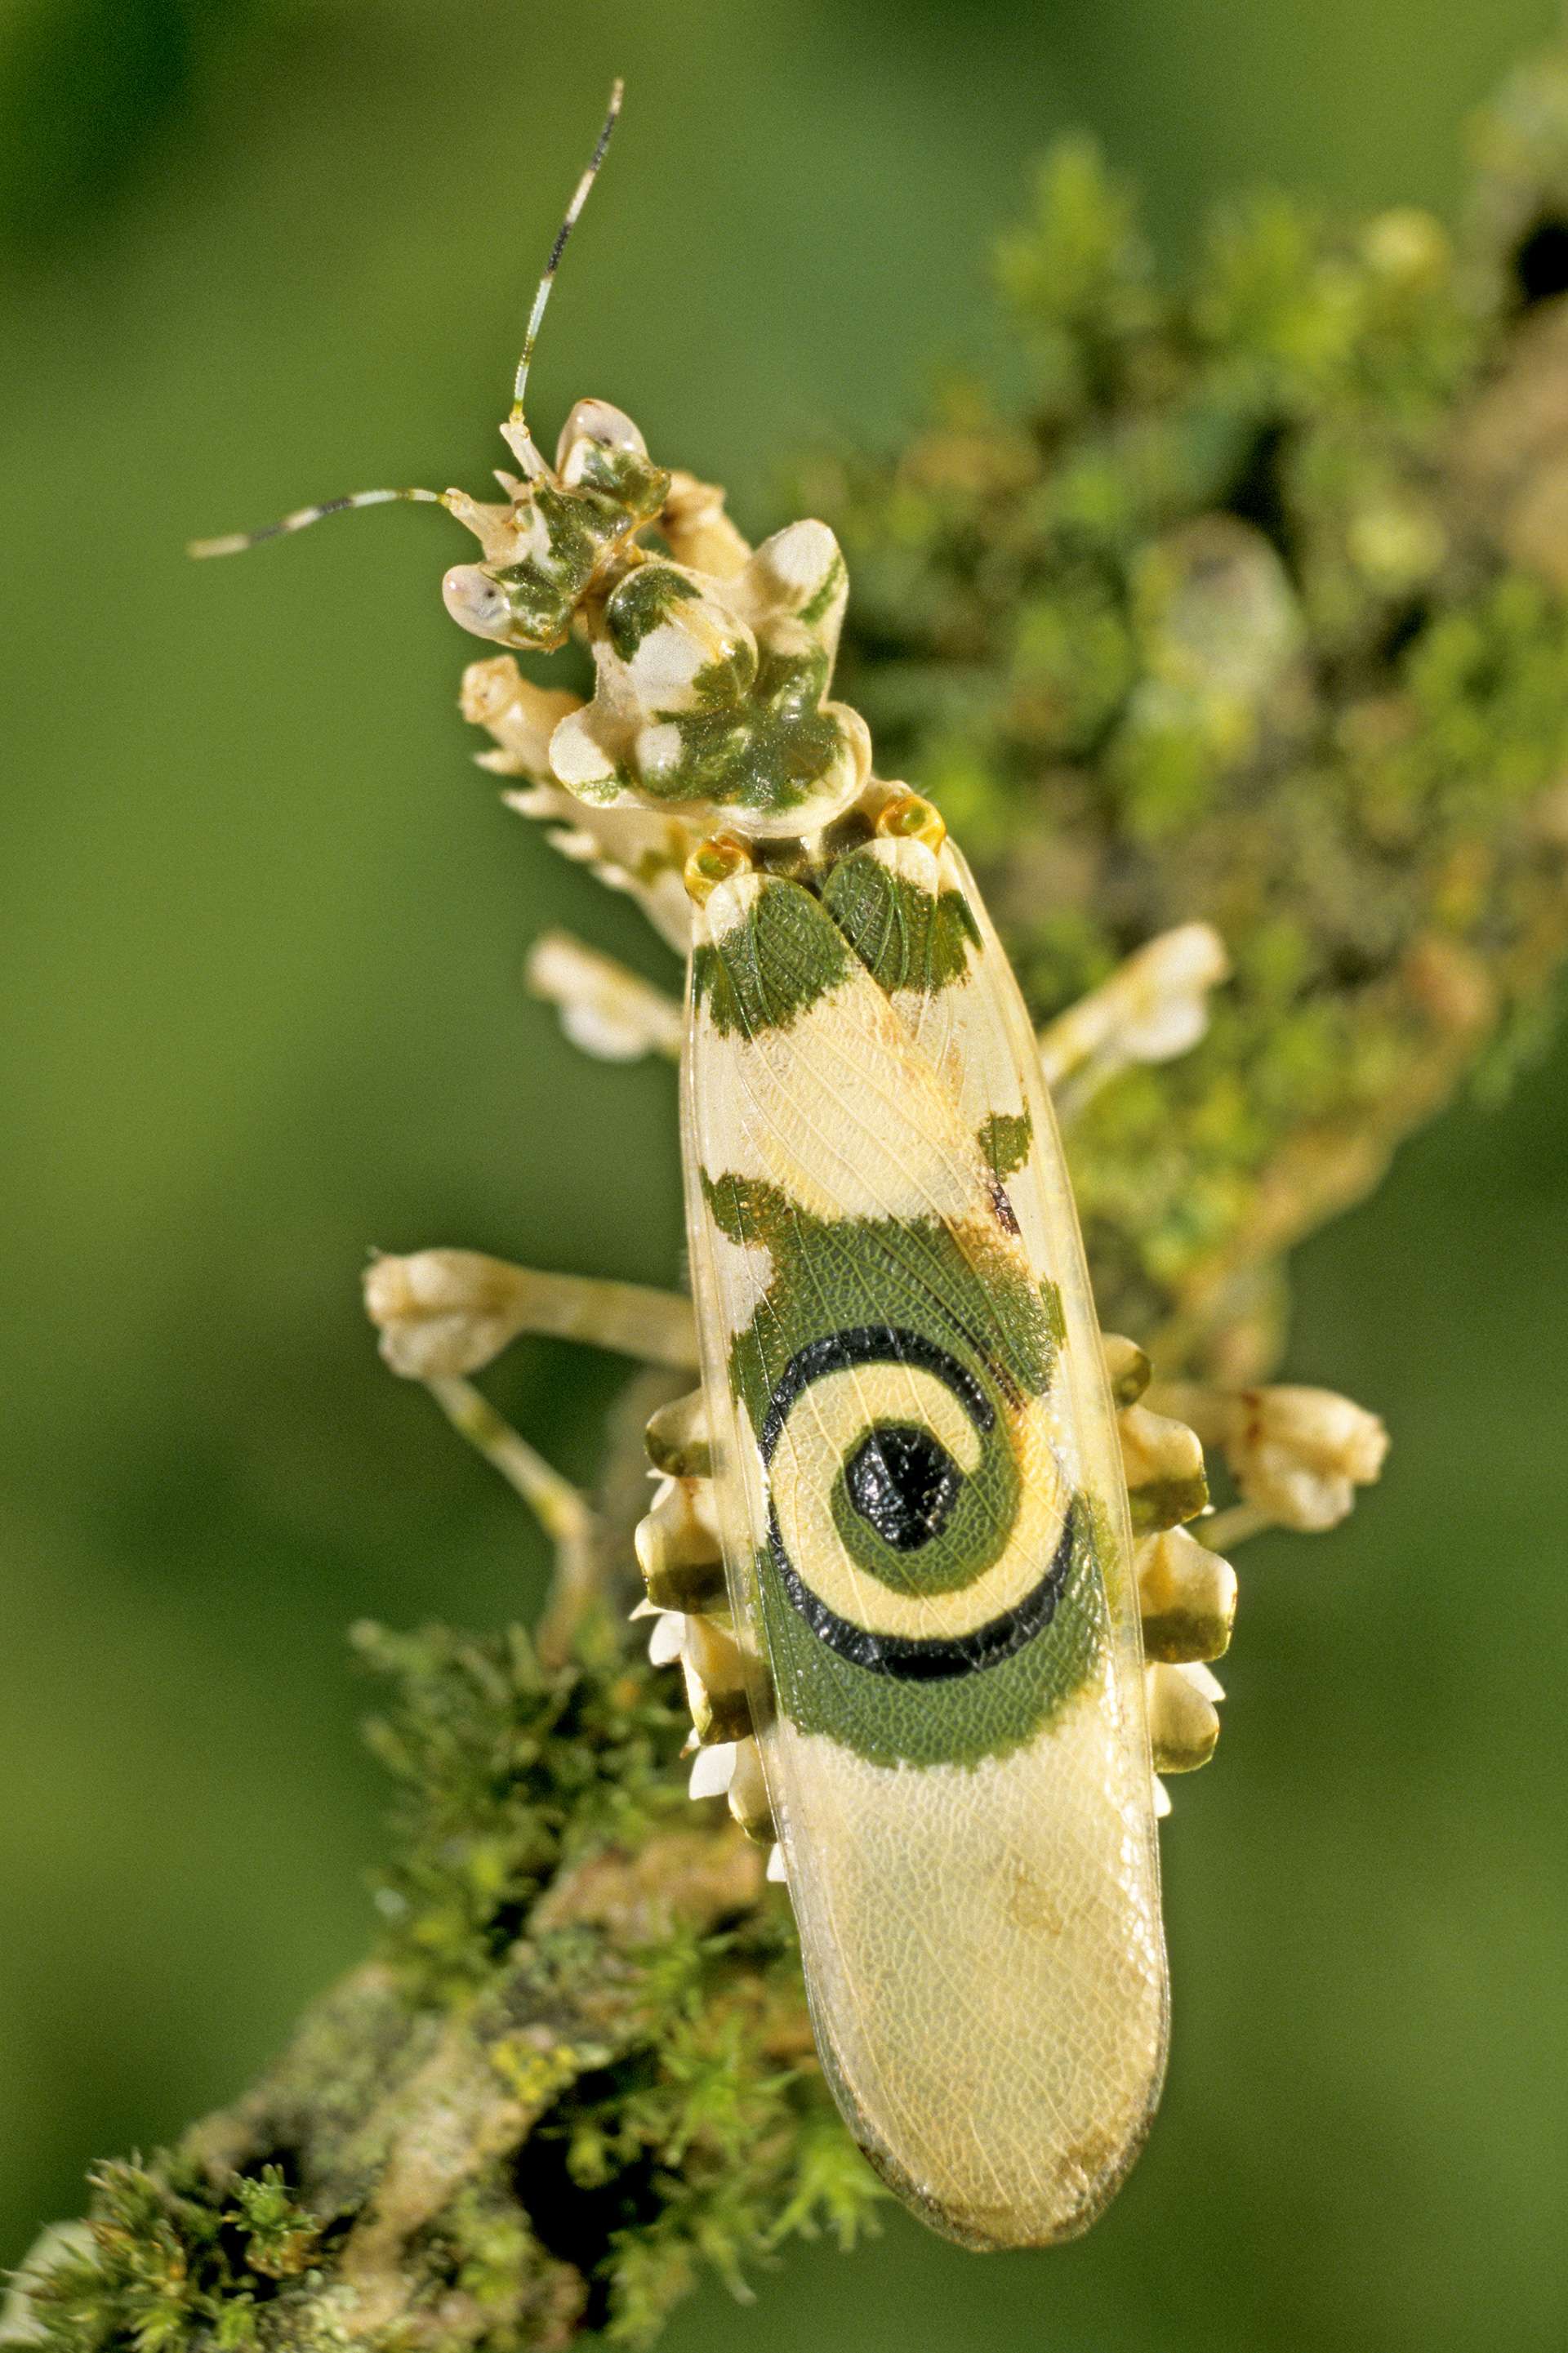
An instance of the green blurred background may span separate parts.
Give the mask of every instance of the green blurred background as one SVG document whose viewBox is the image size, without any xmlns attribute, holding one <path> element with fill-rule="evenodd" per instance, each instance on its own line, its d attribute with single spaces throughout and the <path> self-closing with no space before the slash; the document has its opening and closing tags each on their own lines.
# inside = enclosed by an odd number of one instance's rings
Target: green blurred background
<svg viewBox="0 0 1568 2353">
<path fill-rule="evenodd" d="M 1465 114 L 1555 20 L 1544 0 L 11 0 L 0 19 L 6 762 L 0 850 L 0 2260 L 79 2201 L 89 2160 L 160 2140 L 241 2085 L 309 1996 L 365 1946 L 381 1799 L 342 1632 L 356 1615 L 490 1623 L 535 1602 L 542 1550 L 493 1479 L 376 1360 L 356 1302 L 365 1248 L 460 1240 L 561 1267 L 668 1282 L 680 1250 L 672 1091 L 667 1071 L 584 1063 L 518 985 L 524 944 L 547 917 L 660 972 L 639 923 L 497 808 L 453 707 L 464 652 L 436 593 L 458 534 L 423 513 L 364 517 L 223 570 L 187 566 L 181 542 L 366 482 L 483 480 L 533 278 L 616 70 L 629 79 L 624 132 L 563 281 L 534 381 L 542 429 L 590 390 L 627 404 L 660 456 L 731 482 L 742 522 L 772 526 L 783 459 L 817 433 L 887 438 L 915 415 L 932 368 L 994 353 L 984 256 L 1049 133 L 1085 121 L 1142 181 L 1159 245 L 1178 262 L 1205 201 L 1239 182 L 1277 181 L 1344 206 L 1454 201 Z M 671 2353 L 926 2345 L 1059 2348 L 1560 2348 L 1568 2338 L 1564 1778 L 1568 1051 L 1559 1047 L 1496 1116 L 1464 1109 L 1403 1155 L 1382 1196 L 1306 1250 L 1291 1367 L 1381 1409 L 1396 1437 L 1385 1482 L 1334 1536 L 1249 1546 L 1219 1765 L 1181 1789 L 1165 1843 L 1177 2020 L 1170 2093 L 1150 2150 L 1109 2219 L 1069 2251 L 978 2263 L 895 2217 L 868 2253 L 796 2250 L 746 2309 L 712 2287 L 675 2321 Z M 514 1352 L 495 1394 L 564 1468 L 585 1474 L 621 1367 L 540 1345 Z"/>
</svg>

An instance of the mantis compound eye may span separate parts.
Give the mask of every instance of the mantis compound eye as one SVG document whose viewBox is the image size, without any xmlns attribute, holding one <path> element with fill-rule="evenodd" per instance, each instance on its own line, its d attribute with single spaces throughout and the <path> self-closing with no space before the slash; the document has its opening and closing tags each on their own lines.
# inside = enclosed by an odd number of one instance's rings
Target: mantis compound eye
<svg viewBox="0 0 1568 2353">
<path fill-rule="evenodd" d="M 647 444 L 638 427 L 626 413 L 610 403 L 595 398 L 585 398 L 575 403 L 563 428 L 557 447 L 556 468 L 563 480 L 571 482 L 574 478 L 573 459 L 577 457 L 577 471 L 581 471 L 581 444 L 591 443 L 604 448 L 628 450 L 640 457 L 647 458 Z"/>
<path fill-rule="evenodd" d="M 509 601 L 500 586 L 479 565 L 453 566 L 443 579 L 443 598 L 448 614 L 460 627 L 477 636 L 506 643 L 513 643 L 512 620 Z"/>
<path fill-rule="evenodd" d="M 562 488 L 606 497 L 633 522 L 649 521 L 658 514 L 669 489 L 669 476 L 649 461 L 646 442 L 637 426 L 625 412 L 605 401 L 591 398 L 578 401 L 566 420 L 557 448 L 556 470 Z"/>
</svg>

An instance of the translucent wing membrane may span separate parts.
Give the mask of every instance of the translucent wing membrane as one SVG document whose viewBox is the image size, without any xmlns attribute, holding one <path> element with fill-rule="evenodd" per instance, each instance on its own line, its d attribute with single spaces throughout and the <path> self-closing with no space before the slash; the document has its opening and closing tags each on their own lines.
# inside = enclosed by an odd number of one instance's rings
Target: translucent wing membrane
<svg viewBox="0 0 1568 2353">
<path fill-rule="evenodd" d="M 1160 2087 L 1166 2014 L 1151 1780 L 1123 1498 L 1096 1329 L 1065 1173 L 1012 979 L 962 867 L 925 843 L 878 841 L 836 867 L 820 902 L 795 882 L 746 871 L 715 888 L 698 921 L 685 1071 L 684 1119 L 696 1292 L 727 1569 L 823 2056 L 845 2110 L 875 2164 L 940 2228 L 974 2245 L 1038 2243 L 1081 2230 L 1109 2196 L 1140 2144 Z"/>
</svg>

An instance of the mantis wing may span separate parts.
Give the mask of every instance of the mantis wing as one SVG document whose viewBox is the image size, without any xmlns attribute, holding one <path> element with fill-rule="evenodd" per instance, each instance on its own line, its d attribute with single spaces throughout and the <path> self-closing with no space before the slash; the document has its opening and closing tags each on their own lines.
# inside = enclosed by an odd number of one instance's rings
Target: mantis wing
<svg viewBox="0 0 1568 2353">
<path fill-rule="evenodd" d="M 697 923 L 682 1098 L 689 1233 L 728 1581 L 824 2063 L 847 2119 L 874 2164 L 938 2228 L 976 2247 L 1042 2243 L 1085 2228 L 1136 2155 L 1159 2092 L 1166 2010 L 1151 1783 L 1123 1493 L 1092 1309 L 1048 1107 L 1019 1045 L 1010 972 L 969 905 L 967 953 L 937 958 L 918 990 L 885 986 L 851 903 L 869 850 L 843 860 L 821 902 L 795 882 L 750 871 L 718 884 Z M 914 905 L 905 867 L 940 885 L 935 853 L 901 842 L 887 868 L 907 924 L 945 910 Z"/>
</svg>

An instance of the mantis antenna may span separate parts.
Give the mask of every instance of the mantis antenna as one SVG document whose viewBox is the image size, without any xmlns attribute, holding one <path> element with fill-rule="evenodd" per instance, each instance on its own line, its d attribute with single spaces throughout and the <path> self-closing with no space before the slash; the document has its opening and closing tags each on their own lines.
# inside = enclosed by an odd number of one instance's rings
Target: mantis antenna
<svg viewBox="0 0 1568 2353">
<path fill-rule="evenodd" d="M 523 406 L 528 376 L 539 331 L 564 248 L 584 207 L 604 158 L 621 108 L 625 82 L 618 77 L 613 86 L 607 111 L 589 162 L 579 181 L 553 243 L 532 304 L 515 379 L 508 437 L 524 470 L 538 479 L 550 470 L 526 431 Z M 439 505 L 451 512 L 462 494 L 410 487 L 367 490 L 299 509 L 260 528 L 188 543 L 187 554 L 199 559 L 241 553 L 269 539 L 299 532 L 334 513 L 398 501 Z"/>
<path fill-rule="evenodd" d="M 232 533 L 187 543 L 187 554 L 198 559 L 240 553 L 274 537 L 298 532 L 335 512 L 390 502 L 421 502 L 450 507 L 452 495 L 415 487 L 374 489 L 343 496 L 295 511 L 254 531 Z"/>
<path fill-rule="evenodd" d="M 588 164 L 580 178 L 557 234 L 533 300 L 513 387 L 513 402 L 509 422 L 514 432 L 507 435 L 528 471 L 542 475 L 548 470 L 528 434 L 524 413 L 527 383 L 539 331 L 552 292 L 560 260 L 597 176 L 620 112 L 625 82 L 618 77 L 613 84 L 606 113 Z"/>
</svg>

